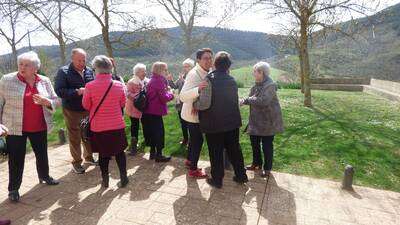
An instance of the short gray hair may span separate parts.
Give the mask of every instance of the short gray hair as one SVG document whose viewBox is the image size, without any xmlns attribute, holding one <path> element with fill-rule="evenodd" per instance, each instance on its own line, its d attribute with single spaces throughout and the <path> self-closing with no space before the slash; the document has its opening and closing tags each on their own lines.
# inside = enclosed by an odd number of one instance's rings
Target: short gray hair
<svg viewBox="0 0 400 225">
<path fill-rule="evenodd" d="M 189 58 L 188 58 L 184 60 L 182 64 L 182 65 L 186 65 L 185 64 L 192 66 L 190 67 L 194 67 L 195 63 L 194 60 L 193 60 Z"/>
<path fill-rule="evenodd" d="M 256 63 L 253 67 L 253 69 L 263 73 L 263 74 L 265 77 L 270 76 L 270 65 L 266 62 L 261 61 L 261 62 Z"/>
<path fill-rule="evenodd" d="M 109 57 L 108 57 L 104 55 L 98 55 L 97 57 L 96 55 L 92 61 L 92 66 L 95 71 L 96 74 L 111 74 L 113 70 L 113 66 L 112 62 Z"/>
<path fill-rule="evenodd" d="M 33 51 L 29 51 L 21 54 L 17 57 L 17 63 L 19 64 L 21 60 L 26 60 L 30 61 L 33 65 L 34 66 L 38 69 L 40 68 L 41 64 L 40 58 L 39 58 L 37 53 Z"/>
<path fill-rule="evenodd" d="M 142 70 L 146 70 L 146 65 L 141 63 L 138 63 L 133 67 L 132 72 L 133 70 L 133 75 L 136 75 L 137 74 L 139 70 L 144 69 Z"/>
<path fill-rule="evenodd" d="M 72 56 L 77 53 L 81 53 L 82 54 L 87 55 L 86 51 L 84 49 L 80 48 L 75 48 L 71 50 L 71 56 Z"/>
</svg>

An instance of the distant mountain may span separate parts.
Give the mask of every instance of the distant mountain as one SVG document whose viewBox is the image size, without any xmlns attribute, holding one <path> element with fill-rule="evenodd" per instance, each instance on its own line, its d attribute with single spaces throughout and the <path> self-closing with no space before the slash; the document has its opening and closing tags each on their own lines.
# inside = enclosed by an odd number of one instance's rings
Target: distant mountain
<svg viewBox="0 0 400 225">
<path fill-rule="evenodd" d="M 196 46 L 196 48 L 205 47 L 210 47 L 215 51 L 225 50 L 231 53 L 234 59 L 239 61 L 263 59 L 275 56 L 281 48 L 282 36 L 265 34 L 266 33 L 241 31 L 219 28 L 196 27 L 193 32 L 196 37 L 208 34 L 208 38 Z M 145 32 L 128 35 L 124 37 L 124 42 L 129 43 L 142 39 L 146 40 L 138 48 L 128 49 L 121 45 L 116 44 L 112 47 L 116 49 L 114 53 L 119 65 L 124 65 L 131 62 L 145 61 L 149 62 L 154 59 L 161 59 L 171 61 L 175 61 L 183 60 L 183 52 L 182 31 L 177 27 Z M 99 54 L 105 54 L 105 50 L 100 34 L 91 38 L 67 45 L 67 53 L 73 48 L 78 46 L 88 50 L 89 55 L 92 56 Z M 57 66 L 59 59 L 59 50 L 57 45 L 51 46 L 36 46 L 33 48 L 46 56 Z M 121 32 L 111 32 L 111 39 L 120 36 Z M 25 47 L 18 51 L 23 52 L 29 49 Z M 4 60 L 8 56 L 3 54 L 0 58 Z M 128 73 L 127 67 L 121 70 Z M 126 66 L 130 67 L 133 65 L 126 65 Z"/>
<path fill-rule="evenodd" d="M 313 76 L 321 76 L 336 77 L 353 76 L 372 77 L 376 78 L 400 81 L 400 4 L 397 4 L 381 11 L 371 16 L 339 24 L 339 27 L 349 33 L 354 34 L 352 39 L 339 33 L 329 34 L 324 41 L 316 41 L 310 53 L 311 60 L 313 71 Z M 277 61 L 278 68 L 293 72 L 297 69 L 298 61 L 297 56 L 290 56 Z"/>
</svg>

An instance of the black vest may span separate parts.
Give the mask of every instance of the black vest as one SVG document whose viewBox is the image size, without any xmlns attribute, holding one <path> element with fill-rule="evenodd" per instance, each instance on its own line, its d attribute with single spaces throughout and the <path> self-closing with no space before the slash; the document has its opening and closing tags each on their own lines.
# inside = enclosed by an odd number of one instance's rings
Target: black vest
<svg viewBox="0 0 400 225">
<path fill-rule="evenodd" d="M 229 131 L 239 128 L 242 124 L 239 106 L 238 92 L 238 88 L 236 82 L 233 77 L 225 72 L 215 71 L 208 75 L 212 85 L 212 90 L 211 105 L 209 109 L 199 112 L 200 128 L 203 133 L 217 133 Z"/>
</svg>

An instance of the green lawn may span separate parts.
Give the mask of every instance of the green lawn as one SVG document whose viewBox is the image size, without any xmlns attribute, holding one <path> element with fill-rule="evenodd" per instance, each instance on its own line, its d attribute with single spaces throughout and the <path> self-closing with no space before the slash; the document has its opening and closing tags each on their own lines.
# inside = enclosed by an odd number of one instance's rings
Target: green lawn
<svg viewBox="0 0 400 225">
<path fill-rule="evenodd" d="M 275 147 L 274 170 L 313 177 L 340 180 L 346 163 L 355 166 L 355 184 L 391 190 L 400 192 L 400 105 L 365 93 L 313 91 L 314 109 L 302 107 L 302 97 L 298 90 L 289 90 L 283 89 L 279 91 L 279 95 L 283 111 L 286 130 L 284 134 L 276 136 Z M 169 115 L 165 117 L 166 137 L 166 153 L 175 156 L 185 156 L 186 150 L 180 147 L 178 143 L 181 137 L 177 113 L 171 104 Z M 242 134 L 241 143 L 246 163 L 251 163 L 251 149 L 249 139 L 246 134 Z M 248 108 L 242 108 L 243 124 L 247 124 Z M 63 126 L 61 113 L 57 112 L 56 117 L 58 129 Z M 208 155 L 206 145 L 202 153 L 202 159 L 208 160 Z M 241 89 L 239 93 L 243 96 L 248 93 L 248 89 Z M 50 141 L 55 141 L 57 135 L 55 131 L 50 137 Z"/>
<path fill-rule="evenodd" d="M 251 66 L 245 66 L 247 67 L 242 67 L 231 71 L 231 75 L 234 76 L 237 81 L 244 84 L 244 87 L 251 87 L 254 83 L 254 79 L 252 75 L 253 73 L 253 67 Z M 272 68 L 271 69 L 271 78 L 276 81 L 278 77 L 287 72 L 278 69 Z"/>
</svg>

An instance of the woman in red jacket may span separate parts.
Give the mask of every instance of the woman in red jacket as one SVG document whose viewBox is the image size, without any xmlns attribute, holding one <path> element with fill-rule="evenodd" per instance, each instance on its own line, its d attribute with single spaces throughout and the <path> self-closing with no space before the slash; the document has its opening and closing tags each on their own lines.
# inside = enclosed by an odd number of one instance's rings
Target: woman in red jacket
<svg viewBox="0 0 400 225">
<path fill-rule="evenodd" d="M 114 155 L 118 165 L 121 180 L 118 184 L 119 187 L 125 187 L 128 183 L 126 164 L 126 158 L 124 152 L 128 145 L 125 132 L 125 125 L 121 108 L 125 107 L 126 99 L 124 86 L 121 82 L 112 80 L 112 61 L 104 55 L 95 56 L 92 63 L 96 73 L 95 81 L 86 84 L 82 102 L 83 107 L 90 112 L 91 126 L 91 130 L 93 134 L 91 142 L 92 150 L 99 153 L 99 163 L 103 180 L 102 187 L 107 188 L 109 185 L 109 177 L 108 166 L 110 158 Z M 100 103 L 104 95 L 104 100 L 101 104 L 97 112 L 95 113 L 96 108 Z"/>
</svg>

